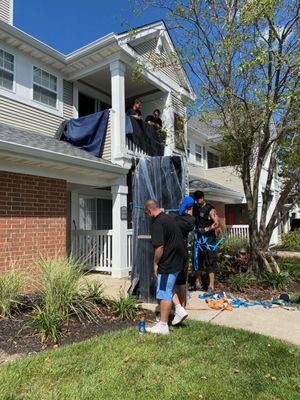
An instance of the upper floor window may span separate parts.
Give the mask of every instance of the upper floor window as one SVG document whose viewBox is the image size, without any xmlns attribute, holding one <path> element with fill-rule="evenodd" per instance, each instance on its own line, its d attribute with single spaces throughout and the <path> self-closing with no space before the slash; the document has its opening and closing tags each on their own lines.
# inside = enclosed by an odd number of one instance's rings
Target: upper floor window
<svg viewBox="0 0 300 400">
<path fill-rule="evenodd" d="M 2 50 L 0 50 L 0 86 L 6 89 L 13 90 L 14 76 L 14 57 L 13 55 Z"/>
<path fill-rule="evenodd" d="M 201 162 L 202 162 L 202 147 L 200 145 L 196 144 L 195 145 L 195 155 L 196 161 Z"/>
<path fill-rule="evenodd" d="M 39 102 L 50 106 L 56 108 L 57 102 L 57 78 L 53 75 L 37 67 L 33 67 L 33 99 Z"/>
<path fill-rule="evenodd" d="M 220 157 L 217 155 L 208 151 L 207 154 L 207 164 L 208 168 L 213 168 L 220 167 L 221 165 L 220 161 Z"/>
</svg>

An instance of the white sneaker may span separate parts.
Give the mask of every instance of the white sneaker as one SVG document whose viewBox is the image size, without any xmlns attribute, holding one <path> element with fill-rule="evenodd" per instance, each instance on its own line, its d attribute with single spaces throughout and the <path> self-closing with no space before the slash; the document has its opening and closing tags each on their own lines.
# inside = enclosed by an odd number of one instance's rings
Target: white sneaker
<svg viewBox="0 0 300 400">
<path fill-rule="evenodd" d="M 179 307 L 181 308 L 175 310 L 175 315 L 173 320 L 172 321 L 172 325 L 174 326 L 179 324 L 185 320 L 188 316 L 188 314 L 186 310 L 182 307 Z"/>
<path fill-rule="evenodd" d="M 158 323 L 151 327 L 146 327 L 146 332 L 154 334 L 160 334 L 165 335 L 169 334 L 169 329 L 168 325 L 162 325 L 159 323 Z"/>
</svg>

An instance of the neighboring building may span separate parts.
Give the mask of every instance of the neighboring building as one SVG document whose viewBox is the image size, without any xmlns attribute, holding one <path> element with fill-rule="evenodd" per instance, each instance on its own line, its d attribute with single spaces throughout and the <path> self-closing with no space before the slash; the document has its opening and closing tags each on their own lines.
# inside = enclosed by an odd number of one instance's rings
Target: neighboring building
<svg viewBox="0 0 300 400">
<path fill-rule="evenodd" d="M 199 121 L 199 117 L 194 116 L 189 119 L 187 128 L 188 142 L 188 154 L 190 181 L 190 191 L 201 190 L 205 192 L 209 201 L 215 206 L 217 211 L 220 216 L 223 229 L 229 236 L 240 236 L 249 237 L 248 215 L 242 180 L 237 174 L 234 167 L 230 166 L 223 166 L 217 145 L 221 138 L 217 134 L 217 126 L 213 127 L 210 123 Z M 272 190 L 273 194 L 270 200 L 271 203 L 267 214 L 270 216 L 275 207 L 279 192 L 280 182 L 276 176 L 272 184 Z M 262 195 L 267 177 L 267 169 L 268 161 L 267 159 L 261 175 L 259 195 L 259 213 L 262 202 Z M 277 243 L 280 239 L 280 233 L 288 231 L 288 225 L 284 222 L 274 230 L 270 243 Z"/>
<path fill-rule="evenodd" d="M 132 157 L 139 157 L 141 153 L 138 148 L 127 141 L 125 134 L 125 111 L 137 96 L 143 100 L 143 114 L 147 115 L 157 108 L 163 110 L 162 119 L 168 132 L 165 154 L 183 154 L 182 142 L 185 132 L 182 122 L 185 115 L 185 104 L 196 97 L 182 66 L 173 64 L 172 55 L 175 50 L 164 23 L 160 21 L 138 28 L 134 32 L 112 33 L 66 56 L 16 28 L 12 24 L 12 1 L 7 0 L 0 3 L 0 235 L 0 269 L 6 268 L 13 261 L 29 266 L 39 254 L 48 255 L 65 254 L 67 248 L 85 257 L 89 266 L 117 277 L 127 276 L 131 266 L 131 246 L 132 234 L 121 212 L 126 212 L 128 187 L 126 179 L 132 164 Z M 102 159 L 54 138 L 65 120 L 90 114 L 105 109 L 111 110 L 102 152 Z M 138 66 L 143 79 L 137 82 L 133 78 L 133 73 Z"/>
</svg>

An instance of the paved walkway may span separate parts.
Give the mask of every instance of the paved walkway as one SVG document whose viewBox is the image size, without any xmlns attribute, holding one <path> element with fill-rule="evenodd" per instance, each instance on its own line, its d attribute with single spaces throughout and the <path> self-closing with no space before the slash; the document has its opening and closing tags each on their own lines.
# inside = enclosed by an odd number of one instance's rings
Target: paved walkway
<svg viewBox="0 0 300 400">
<path fill-rule="evenodd" d="M 277 307 L 273 307 L 270 309 L 265 309 L 260 306 L 248 308 L 241 307 L 232 311 L 223 311 L 213 310 L 208 307 L 204 300 L 198 298 L 199 292 L 192 292 L 188 306 L 195 309 L 189 311 L 189 318 L 214 324 L 242 329 L 267 335 L 279 339 L 284 340 L 300 347 L 300 309 L 293 310 L 288 310 Z M 107 275 L 94 274 L 89 276 L 89 279 L 98 279 L 102 281 L 105 288 L 105 293 L 109 296 L 114 297 L 118 296 L 120 288 L 126 290 L 130 285 L 129 279 L 114 279 Z M 153 310 L 156 308 L 154 304 L 144 303 L 143 307 Z"/>
</svg>

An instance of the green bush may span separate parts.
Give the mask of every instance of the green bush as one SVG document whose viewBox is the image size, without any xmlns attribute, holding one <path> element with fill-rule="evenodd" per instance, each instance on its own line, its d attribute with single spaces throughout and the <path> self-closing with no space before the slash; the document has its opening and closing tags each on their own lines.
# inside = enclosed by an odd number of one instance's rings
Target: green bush
<svg viewBox="0 0 300 400">
<path fill-rule="evenodd" d="M 219 250 L 222 254 L 233 255 L 235 255 L 239 253 L 242 249 L 248 252 L 250 247 L 249 242 L 246 238 L 242 237 L 235 237 L 237 238 L 232 237 L 225 240 L 220 247 Z"/>
<path fill-rule="evenodd" d="M 82 291 L 86 299 L 91 301 L 93 303 L 101 305 L 106 305 L 107 303 L 107 299 L 104 294 L 104 290 L 103 283 L 98 281 L 87 281 L 86 279 L 84 286 L 83 291 Z"/>
<path fill-rule="evenodd" d="M 112 300 L 112 309 L 115 315 L 122 319 L 135 319 L 140 309 L 140 307 L 135 297 L 125 294 L 124 290 L 120 290 L 119 294 L 119 298 L 117 299 Z"/>
<path fill-rule="evenodd" d="M 292 294 L 290 298 L 291 303 L 295 304 L 299 304 L 300 306 L 300 292 L 296 292 Z"/>
<path fill-rule="evenodd" d="M 64 321 L 67 321 L 70 316 L 76 316 L 80 321 L 84 320 L 97 321 L 100 314 L 100 310 L 96 304 L 96 300 L 99 299 L 101 294 L 100 285 L 91 285 L 80 291 L 80 282 L 83 275 L 83 269 L 81 264 L 67 258 L 59 257 L 57 258 L 49 258 L 40 260 L 41 277 L 40 282 L 41 306 L 35 306 L 32 318 L 33 323 L 39 332 L 41 340 L 44 341 L 49 337 L 56 342 L 60 339 L 60 330 Z"/>
<path fill-rule="evenodd" d="M 287 286 L 291 281 L 291 277 L 288 272 L 284 271 L 280 273 L 274 272 L 265 272 L 263 276 L 263 282 L 274 289 L 279 290 L 285 290 Z"/>
<path fill-rule="evenodd" d="M 38 331 L 41 343 L 44 344 L 49 337 L 54 343 L 59 343 L 61 336 L 61 330 L 62 326 L 65 321 L 66 317 L 62 316 L 59 312 L 57 306 L 49 305 L 51 304 L 46 304 L 44 308 L 42 308 L 38 305 L 34 305 L 34 310 L 32 318 L 33 324 Z"/>
<path fill-rule="evenodd" d="M 242 274 L 231 275 L 228 280 L 228 282 L 231 288 L 235 290 L 241 291 L 246 288 L 248 288 L 256 284 L 257 283 L 257 279 L 252 275 L 245 273 L 240 273 Z"/>
<path fill-rule="evenodd" d="M 300 250 L 300 229 L 297 229 L 297 230 L 286 233 L 284 233 L 281 235 L 282 247 L 293 250 Z"/>
<path fill-rule="evenodd" d="M 278 261 L 281 270 L 283 271 L 287 271 L 294 280 L 300 280 L 300 258 L 285 258 Z"/>
<path fill-rule="evenodd" d="M 13 310 L 17 307 L 18 303 L 18 299 L 23 282 L 24 278 L 22 273 L 13 266 L 7 271 L 3 273 L 0 277 L 0 318 L 9 317 L 11 316 Z"/>
</svg>

